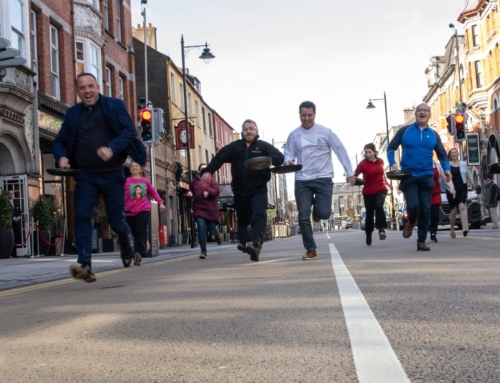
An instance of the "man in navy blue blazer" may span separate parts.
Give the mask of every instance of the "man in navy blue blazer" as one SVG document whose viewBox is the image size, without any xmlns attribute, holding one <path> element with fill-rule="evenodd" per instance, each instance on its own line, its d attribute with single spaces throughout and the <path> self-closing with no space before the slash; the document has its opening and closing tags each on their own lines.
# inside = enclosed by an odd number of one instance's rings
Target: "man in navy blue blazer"
<svg viewBox="0 0 500 383">
<path fill-rule="evenodd" d="M 102 96 L 95 77 L 89 73 L 81 73 L 76 80 L 77 93 L 82 102 L 68 109 L 60 131 L 52 144 L 56 165 L 61 168 L 78 168 L 82 172 L 76 176 L 74 199 L 76 245 L 79 265 L 71 265 L 70 272 L 73 277 L 89 283 L 96 280 L 91 264 L 92 244 L 92 229 L 91 216 L 99 195 L 103 194 L 108 220 L 114 232 L 117 233 L 123 265 L 128 268 L 132 260 L 140 265 L 141 258 L 137 260 L 130 242 L 130 229 L 125 220 L 124 207 L 124 189 L 125 177 L 123 167 L 124 160 L 129 156 L 136 162 L 144 166 L 146 162 L 146 153 L 143 143 L 137 139 L 137 131 L 123 100 Z"/>
</svg>

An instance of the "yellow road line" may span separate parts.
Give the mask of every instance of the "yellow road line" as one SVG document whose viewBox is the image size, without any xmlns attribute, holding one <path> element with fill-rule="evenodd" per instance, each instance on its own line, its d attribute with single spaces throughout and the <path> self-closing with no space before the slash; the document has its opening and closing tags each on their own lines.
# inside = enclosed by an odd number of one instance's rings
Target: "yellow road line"
<svg viewBox="0 0 500 383">
<path fill-rule="evenodd" d="M 4 291 L 0 291 L 0 299 L 6 297 L 18 294 L 42 289 L 55 286 L 71 283 L 77 282 L 81 283 L 83 281 L 72 278 L 66 278 L 61 280 L 53 281 L 43 282 L 33 285 L 22 287 L 9 289 Z M 101 277 L 118 273 L 129 271 L 138 270 L 150 267 L 164 264 L 168 262 L 176 261 L 182 258 L 188 258 L 196 254 L 191 255 L 158 261 L 143 265 L 139 267 L 123 268 L 117 269 L 96 273 L 96 277 Z"/>
</svg>

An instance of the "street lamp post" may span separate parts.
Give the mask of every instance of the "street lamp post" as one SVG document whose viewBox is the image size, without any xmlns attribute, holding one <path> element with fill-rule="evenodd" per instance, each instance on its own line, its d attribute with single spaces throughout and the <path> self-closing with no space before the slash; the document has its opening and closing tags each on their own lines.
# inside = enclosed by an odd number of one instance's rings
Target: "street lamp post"
<svg viewBox="0 0 500 383">
<path fill-rule="evenodd" d="M 386 147 L 386 151 L 387 153 L 387 148 L 389 144 L 389 126 L 388 121 L 387 102 L 386 93 L 384 90 L 384 96 L 383 98 L 375 99 L 369 99 L 369 102 L 366 108 L 370 110 L 376 108 L 375 105 L 373 105 L 372 101 L 383 101 L 384 103 L 385 112 L 386 128 L 386 140 L 387 142 Z M 391 193 L 391 226 L 393 226 L 395 221 L 395 211 L 394 198 L 392 181 L 390 178 L 389 183 L 390 181 Z"/>
<path fill-rule="evenodd" d="M 181 46 L 182 62 L 183 84 L 184 111 L 185 117 L 186 145 L 186 149 L 189 185 L 191 185 L 192 180 L 191 159 L 190 150 L 191 152 L 189 125 L 188 105 L 187 94 L 187 84 L 185 64 L 185 58 L 186 50 L 194 48 L 204 47 L 202 55 L 199 58 L 204 60 L 205 64 L 210 62 L 208 61 L 216 57 L 211 53 L 207 43 L 203 45 L 185 46 L 183 35 L 181 35 Z M 191 241 L 191 249 L 196 247 L 194 223 L 190 205 L 188 209 L 188 216 L 190 221 Z"/>
</svg>

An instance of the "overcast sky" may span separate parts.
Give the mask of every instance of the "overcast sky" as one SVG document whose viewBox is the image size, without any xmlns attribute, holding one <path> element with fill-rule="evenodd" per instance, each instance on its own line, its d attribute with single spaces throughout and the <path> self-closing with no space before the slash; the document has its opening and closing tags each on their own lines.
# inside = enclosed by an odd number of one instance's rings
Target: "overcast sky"
<svg viewBox="0 0 500 383">
<path fill-rule="evenodd" d="M 465 0 L 423 0 L 416 2 L 401 0 L 361 0 L 355 1 L 315 0 L 255 0 L 251 1 L 231 0 L 184 0 L 180 2 L 160 0 L 148 0 L 147 21 L 157 28 L 157 42 L 159 51 L 170 56 L 180 68 L 181 62 L 180 37 L 184 35 L 185 45 L 199 45 L 207 42 L 216 58 L 208 65 L 198 58 L 202 50 L 193 49 L 186 55 L 186 66 L 201 82 L 203 99 L 224 118 L 231 126 L 239 131 L 244 120 L 250 118 L 257 121 L 261 137 L 267 141 L 283 142 L 294 128 L 299 127 L 298 105 L 305 100 L 313 101 L 317 107 L 316 122 L 331 128 L 344 143 L 355 167 L 355 154 L 360 154 L 363 146 L 372 141 L 376 133 L 385 131 L 384 102 L 373 102 L 378 107 L 370 113 L 365 109 L 369 99 L 382 98 L 386 91 L 390 127 L 403 123 L 403 109 L 417 105 L 421 101 L 427 90 L 425 71 L 431 56 L 442 55 L 446 45 L 454 32 L 448 25 L 453 22 L 461 35 L 464 27 L 456 21 L 465 6 Z M 132 17 L 134 26 L 142 21 L 140 0 L 132 0 Z M 334 157 L 335 182 L 343 182 L 343 169 Z M 289 190 L 293 190 L 293 177 L 288 177 Z"/>
</svg>

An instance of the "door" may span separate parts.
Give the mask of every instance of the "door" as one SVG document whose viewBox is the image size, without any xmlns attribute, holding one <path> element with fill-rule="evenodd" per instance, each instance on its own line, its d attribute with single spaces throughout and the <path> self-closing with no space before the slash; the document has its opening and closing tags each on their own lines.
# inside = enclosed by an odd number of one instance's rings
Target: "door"
<svg viewBox="0 0 500 383">
<path fill-rule="evenodd" d="M 31 255 L 30 221 L 29 210 L 28 187 L 27 175 L 15 175 L 13 176 L 0 176 L 0 186 L 2 189 L 14 191 L 14 198 L 20 202 L 21 212 L 21 235 L 22 243 L 17 244 L 17 256 L 27 256 Z"/>
</svg>

